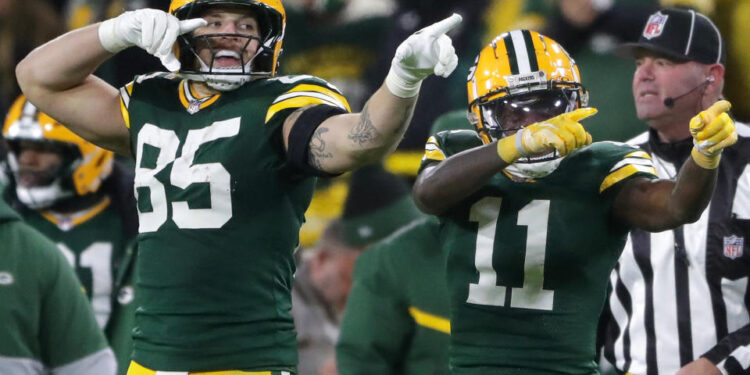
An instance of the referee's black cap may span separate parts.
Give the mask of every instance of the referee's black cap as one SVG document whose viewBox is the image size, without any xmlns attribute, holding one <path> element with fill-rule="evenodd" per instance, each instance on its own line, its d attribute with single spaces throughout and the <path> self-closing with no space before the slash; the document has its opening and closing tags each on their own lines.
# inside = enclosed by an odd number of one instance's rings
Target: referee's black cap
<svg viewBox="0 0 750 375">
<path fill-rule="evenodd" d="M 719 30 L 713 22 L 706 16 L 691 9 L 672 8 L 663 9 L 651 14 L 638 41 L 634 43 L 627 43 L 622 45 L 617 49 L 617 53 L 624 56 L 633 57 L 638 49 L 642 49 L 657 53 L 677 62 L 697 61 L 704 64 L 725 63 L 726 59 L 726 47 Z"/>
</svg>

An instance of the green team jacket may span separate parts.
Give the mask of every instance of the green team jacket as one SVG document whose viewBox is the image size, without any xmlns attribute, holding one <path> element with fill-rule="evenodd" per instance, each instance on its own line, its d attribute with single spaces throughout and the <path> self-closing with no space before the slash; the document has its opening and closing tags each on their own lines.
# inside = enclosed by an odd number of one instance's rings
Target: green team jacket
<svg viewBox="0 0 750 375">
<path fill-rule="evenodd" d="M 115 360 L 95 319 L 90 305 L 74 272 L 56 246 L 38 232 L 22 222 L 19 216 L 0 199 L 0 302 L 0 373 L 19 375 L 47 373 L 47 369 L 55 369 L 56 374 L 113 374 L 115 370 Z"/>
<path fill-rule="evenodd" d="M 438 242 L 438 222 L 434 217 L 419 220 L 405 227 L 366 251 L 357 259 L 352 289 L 348 299 L 337 346 L 337 364 L 340 374 L 448 374 L 448 347 L 450 330 L 448 293 L 445 284 L 445 266 Z"/>
</svg>

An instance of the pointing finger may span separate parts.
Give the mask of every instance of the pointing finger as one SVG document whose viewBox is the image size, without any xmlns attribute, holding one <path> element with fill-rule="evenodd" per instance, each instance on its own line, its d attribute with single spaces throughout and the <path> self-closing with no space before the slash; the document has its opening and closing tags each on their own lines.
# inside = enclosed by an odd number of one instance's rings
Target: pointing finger
<svg viewBox="0 0 750 375">
<path fill-rule="evenodd" d="M 462 17 L 458 14 L 455 13 L 450 16 L 425 28 L 424 31 L 428 35 L 436 37 L 440 35 L 444 34 L 453 29 L 462 22 Z"/>
<path fill-rule="evenodd" d="M 192 31 L 196 29 L 207 25 L 207 20 L 200 18 L 193 18 L 195 19 L 182 20 L 179 24 L 179 34 L 181 35 Z"/>
<path fill-rule="evenodd" d="M 705 114 L 711 117 L 701 119 L 706 123 L 711 122 L 714 118 L 718 117 L 721 113 L 727 112 L 731 107 L 731 103 L 726 100 L 720 100 L 713 104 L 708 109 L 704 111 L 704 115 Z"/>
<path fill-rule="evenodd" d="M 595 114 L 599 111 L 595 108 L 591 107 L 587 107 L 585 108 L 580 108 L 562 115 L 568 119 L 578 122 Z"/>
</svg>

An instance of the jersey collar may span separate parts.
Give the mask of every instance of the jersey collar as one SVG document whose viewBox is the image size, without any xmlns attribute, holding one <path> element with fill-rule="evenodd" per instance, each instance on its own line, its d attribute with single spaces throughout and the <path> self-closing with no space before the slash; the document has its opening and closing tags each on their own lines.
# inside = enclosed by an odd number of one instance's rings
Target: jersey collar
<svg viewBox="0 0 750 375">
<path fill-rule="evenodd" d="M 49 210 L 40 212 L 41 216 L 55 225 L 63 231 L 67 231 L 91 219 L 108 207 L 111 202 L 110 198 L 105 196 L 100 202 L 90 208 L 72 213 L 59 213 Z"/>
<path fill-rule="evenodd" d="M 220 96 L 220 94 L 216 94 L 200 98 L 198 98 L 193 89 L 190 81 L 186 79 L 181 81 L 178 90 L 181 103 L 190 114 L 194 114 L 216 102 Z"/>
</svg>

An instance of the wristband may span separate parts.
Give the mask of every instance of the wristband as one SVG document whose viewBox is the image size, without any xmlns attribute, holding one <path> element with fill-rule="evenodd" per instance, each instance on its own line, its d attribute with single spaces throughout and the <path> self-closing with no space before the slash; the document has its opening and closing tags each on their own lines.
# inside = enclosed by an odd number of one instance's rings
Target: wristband
<svg viewBox="0 0 750 375">
<path fill-rule="evenodd" d="M 418 93 L 420 89 L 421 85 L 421 80 L 415 83 L 411 83 L 404 80 L 395 73 L 392 67 L 385 80 L 385 83 L 389 91 L 394 95 L 401 98 L 410 98 L 415 97 Z"/>
<path fill-rule="evenodd" d="M 101 22 L 98 29 L 98 35 L 100 43 L 104 49 L 111 53 L 117 53 L 129 47 L 128 43 L 122 40 L 116 33 L 116 19 L 112 18 Z"/>
<path fill-rule="evenodd" d="M 697 165 L 705 169 L 716 169 L 720 162 L 721 156 L 720 152 L 715 155 L 711 156 L 706 155 L 702 153 L 696 148 L 694 147 L 691 152 L 691 156 Z"/>
</svg>

